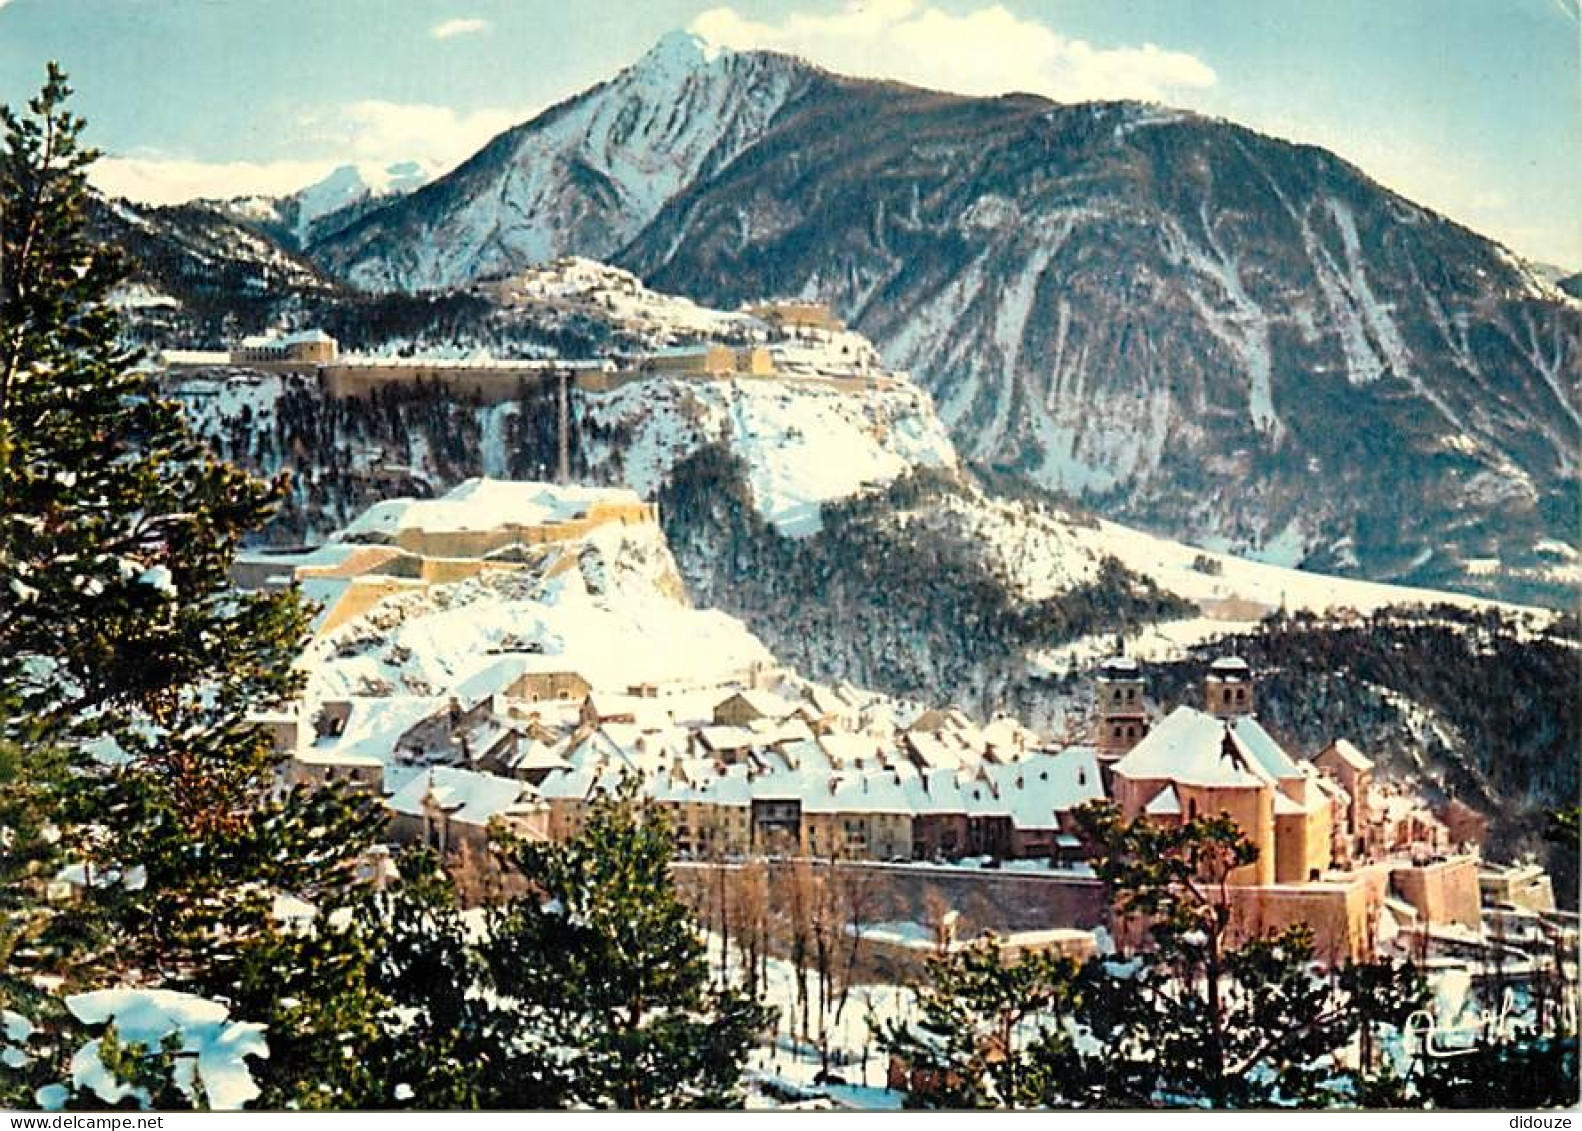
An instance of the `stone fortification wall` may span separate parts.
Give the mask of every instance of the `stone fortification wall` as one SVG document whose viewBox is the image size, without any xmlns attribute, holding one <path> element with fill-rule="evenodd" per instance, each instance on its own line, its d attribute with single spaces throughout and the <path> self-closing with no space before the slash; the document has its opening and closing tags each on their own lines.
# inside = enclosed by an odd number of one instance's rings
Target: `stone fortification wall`
<svg viewBox="0 0 1582 1131">
<path fill-rule="evenodd" d="M 1480 925 L 1481 914 L 1477 859 L 1471 856 L 1460 856 L 1421 865 L 1403 865 L 1392 868 L 1390 881 L 1400 896 L 1415 907 L 1424 920 L 1431 923 L 1457 923 L 1475 930 Z"/>
<path fill-rule="evenodd" d="M 1089 929 L 1110 924 L 1107 892 L 1097 879 L 1079 874 L 1040 873 L 858 862 L 813 862 L 770 861 L 770 901 L 780 911 L 791 897 L 798 869 L 813 869 L 835 877 L 837 883 L 863 884 L 871 921 L 906 921 L 926 923 L 951 909 L 960 914 L 959 933 L 966 938 L 988 929 L 1001 933 L 1062 927 Z M 678 861 L 673 867 L 684 884 L 707 890 L 715 865 Z"/>
<path fill-rule="evenodd" d="M 423 385 L 442 387 L 458 398 L 478 400 L 488 405 L 516 401 L 524 390 L 558 380 L 558 371 L 539 366 L 495 364 L 477 367 L 415 363 L 371 364 L 342 362 L 318 367 L 320 385 L 327 396 L 338 398 L 367 398 L 380 388 Z"/>
<path fill-rule="evenodd" d="M 625 525 L 656 524 L 658 519 L 657 505 L 635 501 L 629 503 L 600 501 L 592 504 L 584 515 L 568 520 L 537 525 L 506 524 L 482 530 L 435 531 L 412 528 L 398 530 L 393 542 L 406 552 L 425 558 L 483 558 L 514 545 L 531 546 L 544 545 L 583 538 L 597 528 L 614 523 Z"/>
</svg>

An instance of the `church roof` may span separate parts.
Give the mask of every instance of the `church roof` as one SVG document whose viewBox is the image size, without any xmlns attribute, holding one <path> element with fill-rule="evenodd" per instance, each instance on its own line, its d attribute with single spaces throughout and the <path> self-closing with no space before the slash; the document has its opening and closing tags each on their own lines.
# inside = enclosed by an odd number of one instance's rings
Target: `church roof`
<svg viewBox="0 0 1582 1131">
<path fill-rule="evenodd" d="M 1209 787 L 1255 787 L 1302 776 L 1300 769 L 1255 719 L 1245 716 L 1224 720 L 1183 705 L 1160 722 L 1115 766 L 1114 773 L 1135 780 L 1164 780 Z"/>
</svg>

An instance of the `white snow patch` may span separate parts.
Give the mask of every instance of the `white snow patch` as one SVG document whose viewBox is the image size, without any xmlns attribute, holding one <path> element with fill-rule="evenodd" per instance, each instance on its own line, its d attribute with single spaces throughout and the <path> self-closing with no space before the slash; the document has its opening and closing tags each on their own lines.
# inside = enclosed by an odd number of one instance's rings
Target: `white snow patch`
<svg viewBox="0 0 1582 1131">
<path fill-rule="evenodd" d="M 676 464 L 704 444 L 721 441 L 745 461 L 757 510 L 788 536 L 810 535 L 821 529 L 820 505 L 893 481 L 915 466 L 954 467 L 957 456 L 925 393 L 912 384 L 894 379 L 857 393 L 814 381 L 755 378 L 724 381 L 681 381 L 656 378 L 587 397 L 589 419 L 605 428 L 621 426 L 628 435 L 618 451 L 590 444 L 588 456 L 595 463 L 621 459 L 625 482 L 644 496 L 652 496 Z"/>
<path fill-rule="evenodd" d="M 195 1084 L 201 1084 L 204 1097 L 212 1110 L 237 1110 L 260 1094 L 246 1062 L 248 1058 L 269 1056 L 265 1026 L 255 1023 L 230 1021 L 228 1008 L 221 1003 L 175 991 L 122 988 L 94 991 L 68 997 L 65 1004 L 78 1021 L 90 1025 L 113 1023 L 122 1042 L 141 1044 L 154 1051 L 170 1034 L 180 1034 L 182 1057 L 177 1059 L 172 1075 L 178 1089 L 196 1099 Z M 99 1057 L 99 1041 L 96 1037 L 79 1048 L 71 1060 L 73 1085 L 92 1090 L 100 1100 L 111 1104 L 133 1095 L 146 1103 L 149 1097 L 114 1079 Z"/>
</svg>

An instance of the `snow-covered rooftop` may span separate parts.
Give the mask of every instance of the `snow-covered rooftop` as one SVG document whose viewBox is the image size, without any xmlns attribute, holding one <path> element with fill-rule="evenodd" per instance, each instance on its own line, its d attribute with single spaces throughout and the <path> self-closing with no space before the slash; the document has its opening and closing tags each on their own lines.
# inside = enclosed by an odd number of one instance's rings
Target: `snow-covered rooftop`
<svg viewBox="0 0 1582 1131">
<path fill-rule="evenodd" d="M 451 767 L 435 767 L 409 781 L 386 802 L 389 808 L 398 813 L 422 817 L 430 804 L 449 815 L 451 821 L 482 826 L 495 817 L 504 815 L 538 799 L 538 791 L 523 781 Z"/>
<path fill-rule="evenodd" d="M 1135 780 L 1166 780 L 1201 786 L 1255 787 L 1282 779 L 1303 777 L 1299 768 L 1255 719 L 1245 716 L 1229 720 L 1217 718 L 1188 706 L 1180 706 L 1157 725 L 1114 767 L 1115 774 Z"/>
<path fill-rule="evenodd" d="M 321 329 L 315 328 L 285 334 L 271 333 L 244 337 L 240 344 L 245 348 L 284 347 L 299 344 L 335 344 L 335 339 Z"/>
<path fill-rule="evenodd" d="M 1341 760 L 1353 769 L 1359 771 L 1365 771 L 1373 769 L 1374 763 L 1347 739 L 1341 738 L 1332 743 L 1330 747 Z"/>
</svg>

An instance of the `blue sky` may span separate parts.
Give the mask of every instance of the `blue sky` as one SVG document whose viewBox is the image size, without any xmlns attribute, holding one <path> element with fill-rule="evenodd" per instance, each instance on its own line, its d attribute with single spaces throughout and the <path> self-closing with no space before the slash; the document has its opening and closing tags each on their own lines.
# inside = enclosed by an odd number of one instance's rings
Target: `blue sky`
<svg viewBox="0 0 1582 1131">
<path fill-rule="evenodd" d="M 615 72 L 669 30 L 688 26 L 727 46 L 790 49 L 832 69 L 979 93 L 1021 88 L 1060 98 L 1144 97 L 1229 118 L 1271 133 L 1333 148 L 1391 187 L 1496 237 L 1532 258 L 1582 270 L 1582 34 L 1575 0 L 733 0 L 596 0 L 0 0 L 0 101 L 21 102 L 36 86 L 46 58 L 59 59 L 71 73 L 94 141 L 112 155 L 100 177 L 108 187 L 150 199 L 297 188 L 343 161 L 456 163 L 500 130 Z"/>
</svg>

